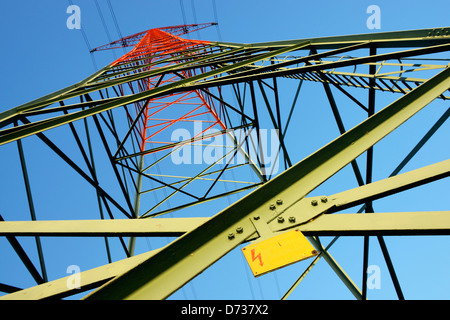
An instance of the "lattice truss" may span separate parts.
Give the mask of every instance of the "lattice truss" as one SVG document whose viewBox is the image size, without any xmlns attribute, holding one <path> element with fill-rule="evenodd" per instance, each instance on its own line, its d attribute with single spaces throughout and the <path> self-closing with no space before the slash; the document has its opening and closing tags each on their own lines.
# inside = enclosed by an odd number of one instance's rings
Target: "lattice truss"
<svg viewBox="0 0 450 320">
<path fill-rule="evenodd" d="M 216 261 L 239 246 L 255 239 L 265 239 L 296 228 L 306 235 L 318 252 L 317 256 L 283 296 L 287 297 L 322 257 L 356 298 L 366 298 L 367 290 L 364 280 L 361 289 L 330 255 L 329 248 L 341 235 L 364 236 L 363 269 L 367 268 L 369 235 L 377 239 L 397 296 L 405 298 L 383 235 L 447 235 L 450 228 L 448 205 L 443 211 L 375 213 L 373 201 L 446 178 L 450 171 L 448 148 L 431 149 L 430 164 L 399 174 L 450 116 L 448 104 L 450 83 L 449 58 L 450 43 L 449 28 L 306 39 L 250 44 L 231 43 L 183 39 L 182 35 L 213 25 L 209 23 L 150 29 L 97 48 L 93 52 L 125 47 L 132 48 L 125 55 L 78 83 L 0 114 L 0 141 L 3 156 L 18 157 L 17 166 L 20 170 L 21 190 L 10 190 L 11 194 L 23 192 L 26 205 L 16 206 L 6 197 L 2 199 L 0 233 L 3 238 L 2 264 L 17 260 L 29 280 L 22 284 L 10 283 L 7 275 L 0 276 L 0 289 L 7 294 L 2 299 L 37 299 L 68 296 L 96 288 L 87 298 L 163 299 L 169 297 Z M 49 276 L 51 254 L 40 239 L 74 237 L 102 239 L 107 261 L 81 273 L 81 288 L 74 289 L 67 285 L 67 277 Z M 81 181 L 83 191 L 68 188 L 68 193 L 96 199 L 89 213 L 66 213 L 69 202 L 62 200 L 57 213 L 43 213 L 35 208 L 34 202 L 52 201 L 52 196 L 27 168 L 37 154 L 34 144 L 39 144 L 44 157 L 55 158 L 71 169 L 64 188 Z M 412 145 L 394 142 L 388 151 L 396 166 L 386 166 L 391 172 L 374 182 L 374 146 L 429 104 L 433 105 L 425 124 L 417 122 L 416 132 L 425 136 L 409 135 Z M 172 241 L 153 250 L 143 250 L 137 243 L 145 237 L 175 237 Z M 320 187 L 343 169 L 350 172 L 350 178 L 327 190 Z M 317 105 L 307 105 L 309 112 L 298 114 L 304 90 L 312 92 Z M 326 249 L 318 237 L 334 236 Z M 382 91 L 389 97 L 374 100 Z M 20 237 L 34 240 L 25 246 Z M 347 109 L 337 108 L 342 98 Z M 324 129 L 337 128 L 330 136 Z M 321 192 L 327 196 L 317 197 L 314 192 Z M 20 208 L 27 213 L 15 216 Z M 393 156 L 398 150 L 402 159 Z"/>
</svg>

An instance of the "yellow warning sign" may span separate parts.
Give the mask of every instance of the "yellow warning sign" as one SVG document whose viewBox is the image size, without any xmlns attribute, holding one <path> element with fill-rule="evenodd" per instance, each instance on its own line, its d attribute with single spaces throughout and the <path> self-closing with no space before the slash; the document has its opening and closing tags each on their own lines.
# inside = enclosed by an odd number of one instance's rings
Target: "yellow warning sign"
<svg viewBox="0 0 450 320">
<path fill-rule="evenodd" d="M 291 264 L 317 255 L 318 253 L 303 234 L 298 230 L 294 230 L 254 243 L 241 249 L 255 277 Z"/>
</svg>

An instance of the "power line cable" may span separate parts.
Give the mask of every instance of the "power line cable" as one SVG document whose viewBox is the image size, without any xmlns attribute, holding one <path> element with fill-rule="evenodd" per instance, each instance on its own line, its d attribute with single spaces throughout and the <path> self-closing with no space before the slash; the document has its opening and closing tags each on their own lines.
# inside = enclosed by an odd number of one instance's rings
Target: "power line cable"
<svg viewBox="0 0 450 320">
<path fill-rule="evenodd" d="M 121 33 L 116 16 L 113 8 L 111 4 L 110 0 L 107 0 L 108 5 L 114 22 L 116 29 L 117 32 L 121 40 L 122 39 L 123 39 L 122 33 Z M 126 50 L 124 46 L 123 45 L 123 49 L 126 54 Z"/>
<path fill-rule="evenodd" d="M 217 9 L 215 0 L 212 0 L 213 8 L 214 17 L 216 25 L 216 30 L 218 34 L 219 40 L 220 41 L 222 41 L 222 39 L 219 24 L 217 12 Z"/>
<path fill-rule="evenodd" d="M 196 24 L 198 24 L 196 13 L 195 4 L 194 0 L 191 0 L 191 7 L 193 15 L 195 25 Z M 198 38 L 201 40 L 200 30 L 197 30 L 198 34 Z"/>
<path fill-rule="evenodd" d="M 182 0 L 179 0 L 180 5 L 182 14 L 183 22 L 184 25 L 187 25 L 186 17 L 183 2 Z M 188 33 L 186 33 L 186 37 L 189 39 L 190 37 Z"/>
<path fill-rule="evenodd" d="M 81 25 L 80 30 L 84 39 L 86 45 L 90 54 L 93 65 L 95 70 L 97 71 L 98 69 L 95 59 L 91 51 L 91 46 L 83 26 L 82 27 Z M 74 5 L 73 4 L 72 0 L 68 0 L 70 6 Z"/>
<path fill-rule="evenodd" d="M 95 2 L 97 9 L 98 12 L 103 26 L 108 39 L 108 43 L 112 43 L 113 41 L 110 34 L 105 21 L 104 17 L 102 13 L 101 8 L 99 5 L 97 0 L 95 0 Z M 112 50 L 113 56 L 114 54 L 114 59 L 118 59 L 117 58 L 116 54 L 114 50 Z"/>
</svg>

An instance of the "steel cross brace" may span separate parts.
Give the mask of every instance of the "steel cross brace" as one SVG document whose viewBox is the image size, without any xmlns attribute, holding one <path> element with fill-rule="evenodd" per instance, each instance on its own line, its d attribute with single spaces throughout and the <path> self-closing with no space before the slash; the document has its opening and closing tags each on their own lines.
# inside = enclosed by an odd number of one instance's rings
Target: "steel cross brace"
<svg viewBox="0 0 450 320">
<path fill-rule="evenodd" d="M 246 241 L 260 241 L 295 228 L 304 233 L 336 273 L 357 298 L 361 295 L 356 286 L 314 236 L 321 235 L 337 235 L 392 234 L 396 235 L 437 234 L 450 234 L 450 211 L 440 212 L 419 212 L 352 214 L 329 214 L 337 211 L 399 192 L 427 183 L 450 176 L 450 159 L 441 162 L 329 196 L 303 198 L 288 209 L 281 199 L 269 206 L 269 223 L 258 215 L 251 216 L 245 228 L 250 235 Z M 0 222 L 0 236 L 104 236 L 127 235 L 133 236 L 170 235 L 179 235 L 189 232 L 207 222 L 209 218 L 162 218 L 158 219 L 129 219 L 72 221 L 10 221 Z M 81 273 L 81 287 L 83 291 L 104 283 L 135 267 L 158 252 L 163 249 L 159 249 Z M 76 293 L 66 285 L 68 277 L 66 277 L 1 297 L 0 299 L 40 299 L 62 297 Z M 241 229 L 232 230 L 227 236 L 231 243 L 245 231 Z"/>
<path fill-rule="evenodd" d="M 372 213 L 368 215 L 348 214 L 331 215 L 332 213 L 384 197 L 450 176 L 450 160 L 444 161 L 332 195 L 316 197 L 304 197 L 288 208 L 280 198 L 268 207 L 268 213 L 263 217 L 256 214 L 249 218 L 253 226 L 252 233 L 246 241 L 261 240 L 272 237 L 281 232 L 296 228 L 305 233 L 313 235 L 324 234 L 333 234 L 332 230 L 346 234 L 361 234 L 372 229 L 361 229 L 359 224 L 343 226 L 345 221 L 361 222 L 365 220 L 374 222 L 374 227 L 372 231 L 381 230 L 388 232 L 405 232 L 415 230 L 419 233 L 429 232 L 434 233 L 449 233 L 450 224 L 441 219 L 439 223 L 431 220 L 422 220 L 427 217 L 444 218 L 445 212 Z M 127 219 L 101 220 L 72 220 L 50 221 L 0 221 L 0 236 L 120 236 L 180 236 L 199 227 L 212 218 L 192 218 Z M 388 214 L 399 217 L 413 216 L 421 220 L 404 221 L 403 226 L 397 223 L 396 229 L 389 228 Z M 229 233 L 230 238 L 239 234 L 240 230 Z M 384 226 L 377 230 L 375 226 Z M 407 230 L 406 226 L 415 226 Z"/>
</svg>

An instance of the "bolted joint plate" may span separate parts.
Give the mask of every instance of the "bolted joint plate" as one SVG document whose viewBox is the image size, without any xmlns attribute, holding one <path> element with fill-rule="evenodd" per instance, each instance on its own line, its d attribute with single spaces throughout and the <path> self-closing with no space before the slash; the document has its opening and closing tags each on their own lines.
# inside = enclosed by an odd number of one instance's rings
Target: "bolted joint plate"
<svg viewBox="0 0 450 320">
<path fill-rule="evenodd" d="M 279 213 L 278 217 L 282 216 L 285 217 L 289 217 L 288 223 L 279 223 L 279 220 L 274 217 L 269 223 L 269 228 L 274 232 L 280 231 L 292 228 L 296 226 L 304 224 L 309 222 L 313 220 L 317 217 L 325 213 L 335 206 L 334 199 L 323 196 L 318 196 L 316 197 L 310 197 L 304 198 L 290 206 L 286 205 L 285 210 Z"/>
</svg>

